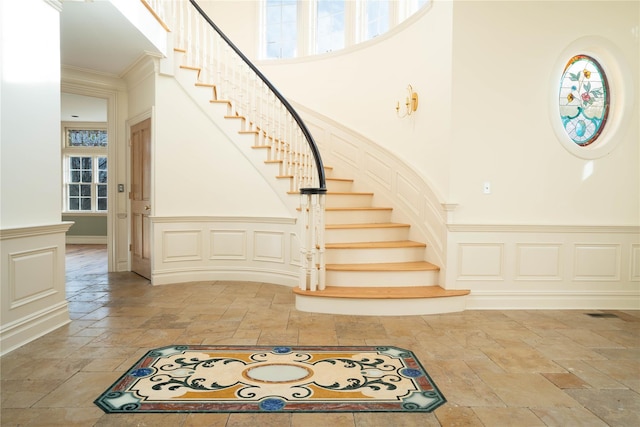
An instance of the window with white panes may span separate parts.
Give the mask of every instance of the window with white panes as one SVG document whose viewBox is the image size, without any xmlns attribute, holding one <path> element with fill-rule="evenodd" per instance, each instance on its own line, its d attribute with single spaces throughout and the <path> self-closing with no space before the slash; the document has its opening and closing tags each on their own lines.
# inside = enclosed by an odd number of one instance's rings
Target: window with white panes
<svg viewBox="0 0 640 427">
<path fill-rule="evenodd" d="M 69 127 L 64 129 L 65 140 L 63 150 L 63 174 L 64 178 L 63 193 L 64 197 L 63 208 L 65 212 L 107 212 L 107 187 L 108 169 L 107 148 L 107 129 L 86 129 Z"/>
<path fill-rule="evenodd" d="M 430 0 L 312 0 L 303 1 L 282 0 L 266 0 L 261 3 L 261 58 L 266 59 L 290 58 L 335 51 L 365 41 L 383 34 L 430 2 Z"/>
</svg>

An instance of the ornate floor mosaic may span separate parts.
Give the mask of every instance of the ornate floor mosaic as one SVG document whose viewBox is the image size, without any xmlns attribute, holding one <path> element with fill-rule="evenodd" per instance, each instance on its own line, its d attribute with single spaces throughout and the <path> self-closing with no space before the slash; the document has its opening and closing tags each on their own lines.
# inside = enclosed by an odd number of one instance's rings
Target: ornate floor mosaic
<svg viewBox="0 0 640 427">
<path fill-rule="evenodd" d="M 379 412 L 430 412 L 446 402 L 426 371 L 411 351 L 393 347 L 336 346 L 332 347 L 204 346 L 170 346 L 150 351 L 94 402 L 107 413 L 154 412 Z"/>
</svg>

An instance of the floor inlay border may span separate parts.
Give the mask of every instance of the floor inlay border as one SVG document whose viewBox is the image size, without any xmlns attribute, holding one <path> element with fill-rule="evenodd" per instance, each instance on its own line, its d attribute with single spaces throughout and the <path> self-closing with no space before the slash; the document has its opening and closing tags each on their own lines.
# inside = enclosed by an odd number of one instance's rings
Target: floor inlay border
<svg viewBox="0 0 640 427">
<path fill-rule="evenodd" d="M 238 346 L 174 345 L 151 350 L 93 402 L 107 413 L 160 412 L 430 412 L 445 403 L 445 399 L 413 352 L 401 348 L 380 346 Z"/>
</svg>

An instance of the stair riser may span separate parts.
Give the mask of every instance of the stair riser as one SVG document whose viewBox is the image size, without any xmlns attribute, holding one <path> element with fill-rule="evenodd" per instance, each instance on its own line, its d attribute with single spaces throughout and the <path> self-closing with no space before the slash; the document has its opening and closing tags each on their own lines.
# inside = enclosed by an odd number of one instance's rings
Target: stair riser
<svg viewBox="0 0 640 427">
<path fill-rule="evenodd" d="M 328 286 L 359 287 L 391 287 L 414 286 L 430 286 L 437 285 L 439 281 L 439 271 L 435 270 L 418 271 L 336 271 L 326 270 L 326 282 Z"/>
<path fill-rule="evenodd" d="M 328 191 L 333 192 L 348 192 L 352 191 L 352 181 L 343 181 L 327 180 L 326 183 Z"/>
<path fill-rule="evenodd" d="M 325 199 L 325 207 L 333 208 L 334 207 L 369 207 L 372 205 L 373 195 L 350 194 L 342 195 L 328 194 Z"/>
<path fill-rule="evenodd" d="M 372 242 L 408 240 L 409 228 L 407 227 L 395 227 L 393 228 L 378 228 L 344 229 L 327 229 L 325 232 L 325 243 L 339 243 L 362 242 Z"/>
<path fill-rule="evenodd" d="M 466 296 L 438 298 L 394 299 L 363 299 L 313 297 L 296 295 L 296 308 L 301 311 L 307 312 L 332 314 L 384 316 L 395 316 L 422 315 L 457 312 L 464 311 L 466 307 Z"/>
<path fill-rule="evenodd" d="M 424 261 L 425 248 L 421 247 L 416 248 L 390 248 L 344 249 L 331 249 L 327 248 L 325 254 L 326 264 L 343 264 L 390 263 L 413 262 Z"/>
<path fill-rule="evenodd" d="M 325 211 L 325 224 L 352 224 L 375 223 L 383 223 L 390 222 L 391 218 L 391 210 L 384 210 L 364 211 L 359 210 L 355 211 Z"/>
</svg>

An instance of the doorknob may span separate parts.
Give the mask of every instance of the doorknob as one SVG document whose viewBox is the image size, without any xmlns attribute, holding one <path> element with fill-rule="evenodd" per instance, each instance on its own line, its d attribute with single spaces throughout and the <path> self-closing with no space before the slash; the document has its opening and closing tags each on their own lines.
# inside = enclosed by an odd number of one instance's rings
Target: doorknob
<svg viewBox="0 0 640 427">
<path fill-rule="evenodd" d="M 149 211 L 150 210 L 150 206 L 148 205 L 147 204 L 144 208 L 145 211 Z"/>
</svg>

